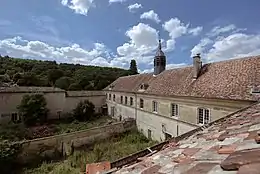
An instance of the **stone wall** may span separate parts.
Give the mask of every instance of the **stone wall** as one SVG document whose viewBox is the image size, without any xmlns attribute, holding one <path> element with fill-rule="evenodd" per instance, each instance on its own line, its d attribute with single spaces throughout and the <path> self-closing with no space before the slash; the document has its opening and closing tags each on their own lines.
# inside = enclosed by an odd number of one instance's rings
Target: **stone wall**
<svg viewBox="0 0 260 174">
<path fill-rule="evenodd" d="M 108 138 L 112 135 L 122 133 L 129 130 L 137 128 L 136 127 L 134 119 L 122 122 L 114 123 L 110 125 L 103 126 L 81 131 L 53 136 L 26 141 L 22 142 L 22 152 L 20 155 L 19 160 L 24 162 L 26 164 L 40 157 L 48 156 L 52 156 L 56 151 L 60 154 L 66 155 L 70 155 L 73 148 L 77 148 L 86 145 L 93 144 L 94 142 Z"/>
<path fill-rule="evenodd" d="M 0 123 L 7 122 L 11 120 L 12 114 L 18 114 L 17 106 L 20 104 L 22 99 L 24 95 L 40 94 L 44 95 L 47 103 L 47 107 L 50 112 L 48 118 L 51 119 L 57 119 L 61 118 L 64 114 L 72 111 L 77 105 L 80 101 L 84 100 L 88 100 L 95 105 L 96 112 L 101 112 L 101 108 L 105 103 L 105 94 L 101 91 L 71 91 L 57 90 L 56 88 L 46 87 L 42 88 L 36 87 L 32 87 L 28 88 L 24 87 L 23 88 L 19 87 L 19 88 L 12 90 L 0 91 Z"/>
</svg>

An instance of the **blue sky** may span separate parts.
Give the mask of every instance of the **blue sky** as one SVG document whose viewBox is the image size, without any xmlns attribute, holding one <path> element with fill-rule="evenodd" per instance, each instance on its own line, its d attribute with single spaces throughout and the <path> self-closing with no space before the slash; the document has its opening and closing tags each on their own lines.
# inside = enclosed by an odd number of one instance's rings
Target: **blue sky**
<svg viewBox="0 0 260 174">
<path fill-rule="evenodd" d="M 260 54 L 260 45 L 259 0 L 231 0 L 227 1 L 221 0 L 216 1 L 202 0 L 108 0 L 14 0 L 1 0 L 0 11 L 0 54 L 15 57 L 48 60 L 55 60 L 59 62 L 77 63 L 95 65 L 128 68 L 130 59 L 136 59 L 140 72 L 150 72 L 153 67 L 153 58 L 158 42 L 159 32 L 163 45 L 163 49 L 167 57 L 167 69 L 191 65 L 193 54 L 201 53 L 204 62 L 220 61 L 236 57 L 242 57 Z"/>
</svg>

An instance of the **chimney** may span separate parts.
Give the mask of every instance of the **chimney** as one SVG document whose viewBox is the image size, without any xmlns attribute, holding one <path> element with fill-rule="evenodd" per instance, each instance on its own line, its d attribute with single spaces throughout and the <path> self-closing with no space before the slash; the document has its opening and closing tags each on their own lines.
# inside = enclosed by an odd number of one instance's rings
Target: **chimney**
<svg viewBox="0 0 260 174">
<path fill-rule="evenodd" d="M 193 78 L 196 79 L 198 78 L 200 71 L 202 67 L 202 63 L 201 59 L 200 54 L 195 54 L 197 55 L 193 56 Z"/>
</svg>

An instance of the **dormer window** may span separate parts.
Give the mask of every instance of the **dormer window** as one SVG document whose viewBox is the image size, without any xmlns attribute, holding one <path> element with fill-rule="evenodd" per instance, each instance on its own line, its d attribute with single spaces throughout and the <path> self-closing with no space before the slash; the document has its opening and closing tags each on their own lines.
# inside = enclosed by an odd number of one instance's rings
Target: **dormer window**
<svg viewBox="0 0 260 174">
<path fill-rule="evenodd" d="M 143 82 L 140 86 L 140 90 L 147 90 L 149 86 L 148 84 L 144 83 Z"/>
<path fill-rule="evenodd" d="M 251 93 L 254 94 L 260 94 L 260 87 L 254 86 L 251 88 Z"/>
<path fill-rule="evenodd" d="M 112 90 L 114 86 L 115 85 L 110 85 L 109 88 L 109 90 Z"/>
</svg>

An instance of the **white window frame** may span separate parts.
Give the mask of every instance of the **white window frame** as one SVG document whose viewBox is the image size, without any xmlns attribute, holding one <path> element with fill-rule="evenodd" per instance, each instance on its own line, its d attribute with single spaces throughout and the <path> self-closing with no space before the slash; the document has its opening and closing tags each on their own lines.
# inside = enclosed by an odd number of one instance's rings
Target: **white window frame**
<svg viewBox="0 0 260 174">
<path fill-rule="evenodd" d="M 158 113 L 158 102 L 156 101 L 152 101 L 152 110 L 154 113 Z"/>
<path fill-rule="evenodd" d="M 197 120 L 199 121 L 197 121 L 199 125 L 204 125 L 210 123 L 211 118 L 209 117 L 211 117 L 210 114 L 210 110 L 207 108 L 198 108 L 197 111 Z"/>
<path fill-rule="evenodd" d="M 178 119 L 179 115 L 179 105 L 175 103 L 171 103 L 171 117 L 177 117 Z"/>
<path fill-rule="evenodd" d="M 144 101 L 141 97 L 139 101 L 140 103 L 138 104 L 140 104 L 139 106 L 142 110 L 144 107 Z"/>
</svg>

